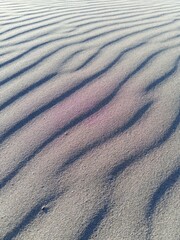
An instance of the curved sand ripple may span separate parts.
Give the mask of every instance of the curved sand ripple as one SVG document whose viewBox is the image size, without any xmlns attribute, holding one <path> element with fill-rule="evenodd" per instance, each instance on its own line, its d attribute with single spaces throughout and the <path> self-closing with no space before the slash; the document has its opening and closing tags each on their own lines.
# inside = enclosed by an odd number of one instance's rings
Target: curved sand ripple
<svg viewBox="0 0 180 240">
<path fill-rule="evenodd" d="M 14 239 L 41 240 L 57 239 L 96 240 L 153 240 L 179 240 L 180 202 L 179 180 L 180 174 L 180 81 L 180 5 L 178 0 L 168 1 L 134 1 L 130 0 L 106 1 L 11 1 L 0 1 L 0 72 L 0 157 L 1 161 L 0 176 L 0 239 L 7 240 Z"/>
</svg>

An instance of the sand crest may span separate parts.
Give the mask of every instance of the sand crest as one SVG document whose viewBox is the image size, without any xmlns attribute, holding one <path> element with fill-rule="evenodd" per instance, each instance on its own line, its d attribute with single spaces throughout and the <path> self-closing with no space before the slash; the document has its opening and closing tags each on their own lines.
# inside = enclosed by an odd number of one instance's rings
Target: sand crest
<svg viewBox="0 0 180 240">
<path fill-rule="evenodd" d="M 180 4 L 178 0 L 160 0 L 154 1 L 132 0 L 99 1 L 89 0 L 53 1 L 41 0 L 10 0 L 4 1 L 0 0 L 0 239 L 5 240 L 173 240 L 180 240 L 180 125 Z"/>
</svg>

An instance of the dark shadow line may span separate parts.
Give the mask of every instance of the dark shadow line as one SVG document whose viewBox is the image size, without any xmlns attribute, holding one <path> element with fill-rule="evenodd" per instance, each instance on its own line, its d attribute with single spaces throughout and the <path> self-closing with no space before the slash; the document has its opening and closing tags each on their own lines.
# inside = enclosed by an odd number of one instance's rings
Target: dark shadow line
<svg viewBox="0 0 180 240">
<path fill-rule="evenodd" d="M 18 164 L 17 165 L 13 170 L 0 181 L 0 189 L 4 187 L 17 173 L 19 173 L 22 168 L 32 159 L 50 143 L 58 137 L 65 133 L 67 131 L 83 121 L 84 120 L 89 117 L 93 114 L 97 112 L 102 108 L 108 104 L 116 95 L 120 89 L 125 83 L 128 79 L 126 77 L 125 80 L 119 83 L 119 84 L 106 98 L 102 100 L 93 108 L 77 117 L 76 117 L 67 124 L 57 132 L 50 137 L 41 144 L 38 148 L 34 150 L 34 152 Z M 141 113 L 141 115 L 139 111 L 125 126 L 124 124 L 124 131 L 132 125 L 136 121 L 138 117 L 140 117 L 144 110 L 145 111 L 150 107 L 151 103 L 148 103 L 148 104 L 143 107 L 145 108 L 140 109 Z M 3 141 L 4 139 L 0 140 Z M 15 131 L 15 129 L 12 130 Z"/>
<path fill-rule="evenodd" d="M 34 16 L 34 14 L 34 13 L 29 13 L 26 14 L 20 17 L 15 17 L 20 19 L 21 20 L 10 22 L 8 22 L 1 24 L 3 26 L 12 25 L 12 23 L 14 24 L 18 23 L 16 24 L 20 23 L 33 20 L 39 18 L 46 17 L 44 16 L 49 16 L 55 14 L 57 10 L 58 10 L 60 9 L 56 9 L 56 10 L 53 11 L 55 12 L 47 13 L 47 10 L 42 12 L 40 12 L 40 14 L 44 13 L 44 15 L 39 15 L 39 13 L 35 13 L 36 14 L 38 14 L 38 16 Z M 33 17 L 28 18 L 24 19 L 21 18 L 23 17 L 30 16 L 33 15 Z M 8 19 L 8 21 L 10 20 L 14 20 L 12 19 Z"/>
<path fill-rule="evenodd" d="M 115 180 L 125 169 L 138 161 L 143 157 L 154 149 L 159 147 L 163 144 L 171 137 L 178 127 L 180 123 L 180 109 L 177 115 L 174 120 L 170 126 L 165 132 L 162 137 L 158 138 L 160 139 L 156 141 L 146 148 L 136 153 L 125 159 L 124 160 L 122 163 L 116 165 L 111 171 L 108 178 L 111 180 Z"/>
<path fill-rule="evenodd" d="M 28 71 L 34 67 L 35 67 L 43 61 L 51 56 L 56 53 L 64 47 L 65 46 L 61 47 L 45 55 L 38 60 L 27 66 L 17 72 L 12 75 L 1 81 L 0 82 L 0 86 L 2 86 L 11 81 L 12 80 L 16 80 L 14 79 L 20 76 Z"/>
<path fill-rule="evenodd" d="M 0 137 L 0 143 L 1 143 L 7 139 L 7 138 L 25 125 L 33 119 L 44 112 L 51 108 L 58 103 L 62 101 L 66 98 L 70 96 L 78 90 L 82 88 L 86 85 L 93 81 L 106 72 L 115 64 L 119 61 L 122 56 L 129 51 L 130 51 L 143 45 L 145 43 L 143 43 L 138 44 L 138 45 L 125 50 L 121 53 L 120 53 L 118 57 L 110 63 L 107 67 L 103 69 L 91 76 L 87 78 L 80 83 L 74 87 L 68 90 L 58 97 L 54 99 L 47 104 L 41 107 L 33 112 L 23 119 L 18 122 L 14 125 L 8 130 Z M 128 79 L 129 78 L 125 78 L 120 84 L 120 85 L 125 83 Z M 133 75 L 131 74 L 129 77 L 130 77 Z M 119 85 L 119 87 L 117 89 L 121 87 Z"/>
<path fill-rule="evenodd" d="M 30 26 L 44 22 L 50 20 L 55 19 L 61 16 L 61 14 L 60 14 L 47 18 L 34 22 L 23 24 L 25 25 L 21 24 L 21 25 L 10 28 L 2 32 L 0 32 L 0 35 L 2 35 L 6 33 L 10 32 L 14 30 L 16 30 L 20 28 L 24 28 L 25 27 Z M 46 17 L 52 14 L 46 14 L 43 16 L 47 16 Z"/>
<path fill-rule="evenodd" d="M 139 66 L 126 77 L 126 79 L 128 79 L 135 75 L 137 73 L 142 69 L 146 66 L 145 65 L 149 63 L 150 62 L 152 62 L 150 61 L 159 55 L 159 54 L 165 51 L 165 49 L 161 49 L 163 50 L 159 50 L 153 53 L 146 58 Z"/>
<path fill-rule="evenodd" d="M 158 141 L 153 148 L 156 147 L 158 147 L 168 140 L 171 136 L 176 130 L 178 127 L 180 123 L 180 108 L 178 112 L 178 113 L 175 118 L 170 127 L 166 130 L 164 134 Z"/>
<path fill-rule="evenodd" d="M 43 43 L 36 45 L 32 47 L 26 51 L 11 59 L 4 62 L 5 63 L 0 64 L 0 68 L 1 68 L 23 57 L 27 54 L 41 47 L 50 43 L 52 43 L 63 39 L 70 38 L 70 37 L 60 37 L 62 38 L 59 38 L 47 41 Z M 107 43 L 102 46 L 101 49 L 106 48 L 106 47 L 118 42 L 124 39 L 135 34 L 137 34 L 151 29 L 158 28 L 162 26 L 171 24 L 177 20 L 174 20 L 174 21 L 156 26 L 147 28 L 140 31 L 136 31 L 132 33 L 124 35 L 125 36 L 118 37 L 118 38 Z M 86 40 L 82 40 L 82 41 L 70 44 L 71 45 L 64 45 L 59 48 L 60 49 L 66 47 L 70 46 L 74 44 L 84 43 L 82 42 Z M 77 36 L 83 35 L 85 33 L 80 33 L 79 35 L 75 34 L 72 36 L 71 37 Z M 42 59 L 47 59 L 43 57 L 42 57 Z M 6 82 L 5 79 L 4 81 Z M 1 85 L 1 81 L 0 83 Z M 39 60 L 38 61 L 39 63 Z"/>
<path fill-rule="evenodd" d="M 178 168 L 174 170 L 159 186 L 152 196 L 148 204 L 145 214 L 145 220 L 147 223 L 147 228 L 146 239 L 149 240 L 151 239 L 153 224 L 153 216 L 158 204 L 167 192 L 170 191 L 170 190 L 178 180 L 180 176 L 180 167 L 176 167 Z"/>
<path fill-rule="evenodd" d="M 6 51 L 8 52 L 1 53 L 0 56 L 1 57 L 2 57 L 12 52 L 10 51 Z"/>
<path fill-rule="evenodd" d="M 2 179 L 1 178 L 0 185 L 0 189 L 2 189 L 18 172 L 32 159 L 41 151 L 50 143 L 58 137 L 65 133 L 67 131 L 75 126 L 80 123 L 87 118 L 98 111 L 103 107 L 108 104 L 117 93 L 119 89 L 120 85 L 119 86 L 115 88 L 113 92 L 106 97 L 106 98 L 101 101 L 93 108 L 77 117 L 76 117 L 67 124 L 62 128 L 51 136 L 46 140 L 38 147 L 27 157 L 22 161 L 18 164 L 17 164 L 15 168 Z"/>
<path fill-rule="evenodd" d="M 84 33 L 75 34 L 71 36 L 67 36 L 59 38 L 58 38 L 41 43 L 34 46 L 22 53 L 0 64 L 0 68 L 1 68 L 17 60 L 18 60 L 26 55 L 31 52 L 38 49 L 39 48 L 48 44 L 59 41 L 60 40 L 69 39 L 74 37 L 75 35 L 76 37 L 79 36 L 86 34 L 83 32 Z M 67 44 L 63 45 L 56 50 L 52 52 L 54 53 L 56 51 L 63 49 L 63 48 L 81 43 L 83 42 L 81 40 L 80 42 L 76 42 L 71 44 Z M 19 73 L 16 73 L 6 79 L 5 79 L 0 82 L 0 86 L 4 84 L 15 77 L 17 76 L 15 75 Z M 36 62 L 38 63 L 46 59 L 46 56 L 50 56 L 53 55 L 49 53 L 42 57 L 38 60 Z M 25 67 L 24 69 L 28 68 L 32 65 L 33 66 L 35 65 L 31 64 L 30 66 Z M 86 31 L 87 33 L 93 31 L 93 29 L 91 30 Z M 24 70 L 21 70 L 18 72 L 22 71 Z"/>
<path fill-rule="evenodd" d="M 7 21 L 11 20 L 15 21 L 13 20 L 21 18 L 20 17 L 20 16 L 16 16 L 16 17 L 9 18 L 7 19 L 3 19 L 3 21 Z M 0 26 L 5 26 L 7 24 L 1 23 Z M 8 17 L 8 15 L 4 16 L 7 17 Z"/>
<path fill-rule="evenodd" d="M 86 33 L 88 33 L 94 30 L 92 29 L 90 29 L 85 32 L 77 34 L 71 35 L 73 36 L 63 37 L 47 41 L 43 43 L 36 45 L 32 47 L 26 51 L 11 59 L 4 62 L 5 63 L 0 64 L 0 68 L 1 68 L 19 59 L 23 57 L 27 54 L 39 48 L 40 47 L 41 47 L 50 43 L 56 42 L 57 41 L 71 38 L 83 35 Z M 84 40 L 83 40 L 79 42 L 78 42 L 68 45 L 64 45 L 59 48 L 59 49 L 70 46 L 74 44 L 83 43 Z M 118 31 L 117 29 L 116 31 Z"/>
<path fill-rule="evenodd" d="M 49 31 L 42 34 L 35 35 L 31 37 L 28 37 L 28 39 L 21 41 L 19 41 L 13 44 L 15 46 L 26 43 L 30 42 L 36 39 L 36 40 L 45 36 L 47 36 L 55 31 L 55 29 L 51 29 L 53 30 L 49 30 Z"/>
<path fill-rule="evenodd" d="M 133 76 L 130 73 L 129 78 L 126 78 L 121 82 L 119 84 L 110 95 L 109 95 L 99 103 L 92 109 L 85 113 L 84 113 L 72 120 L 66 125 L 57 132 L 54 134 L 38 147 L 33 153 L 18 164 L 17 165 L 13 170 L 0 181 L 0 189 L 4 187 L 22 168 L 44 148 L 51 142 L 58 137 L 68 130 L 84 120 L 99 110 L 110 102 L 120 89 L 128 80 L 128 79 Z M 16 128 L 21 128 L 22 122 L 24 125 L 27 124 L 23 122 L 28 120 L 26 119 L 22 121 L 20 121 L 20 126 L 18 125 L 15 126 L 17 127 L 9 130 L 11 132 L 7 132 L 4 138 L 0 139 L 2 143 L 6 138 L 12 134 L 11 130 L 12 131 L 13 129 L 13 134 L 16 130 Z M 151 60 L 152 59 L 148 57 L 144 62 L 140 64 L 140 66 L 144 66 L 144 63 L 147 63 L 147 59 Z M 137 72 L 135 69 L 134 74 L 138 73 Z M 130 121 L 129 125 L 132 124 Z M 37 114 L 37 111 L 34 113 Z M 139 66 L 138 69 L 140 70 Z"/>
<path fill-rule="evenodd" d="M 104 206 L 94 215 L 96 216 L 93 216 L 90 220 L 88 224 L 84 230 L 77 239 L 80 240 L 88 240 L 97 229 L 100 224 L 106 216 L 108 213 L 108 206 L 107 204 Z"/>
<path fill-rule="evenodd" d="M 90 57 L 76 69 L 74 70 L 77 71 L 88 65 L 99 53 L 104 47 L 103 45 L 99 50 Z M 161 33 L 157 34 L 154 36 L 157 37 L 157 36 L 163 34 Z M 99 28 L 103 28 L 107 26 L 105 25 L 106 26 L 97 27 L 97 29 Z M 116 25 L 119 23 L 117 23 L 111 25 L 115 25 L 116 24 Z M 92 29 L 95 30 L 96 28 Z M 131 27 L 133 27 L 132 25 Z"/>
<path fill-rule="evenodd" d="M 177 71 L 180 59 L 180 55 L 175 62 L 175 63 L 171 70 L 167 72 L 162 76 L 155 80 L 151 83 L 145 88 L 145 91 L 148 92 L 151 90 L 154 90 L 155 88 L 156 87 L 160 84 L 166 80 L 171 76 Z"/>
<path fill-rule="evenodd" d="M 61 15 L 59 16 L 63 17 L 68 16 L 72 13 L 74 12 L 70 11 L 68 12 L 66 8 L 62 7 L 55 7 L 57 8 L 53 9 L 52 10 L 48 15 L 49 9 L 48 9 L 45 10 L 40 12 L 36 10 L 36 12 L 27 13 L 27 11 L 22 17 L 25 16 L 30 16 L 32 15 L 34 16 L 32 17 L 19 21 L 14 22 L 13 20 L 13 23 L 16 23 L 14 24 L 18 23 L 23 22 L 36 19 L 38 18 L 42 18 L 42 17 L 51 15 L 56 13 L 58 9 L 59 10 L 63 10 L 62 9 L 66 11 L 61 11 Z M 74 17 L 75 16 L 71 17 L 73 16 L 66 18 L 64 20 L 64 18 L 61 20 L 65 21 L 69 19 L 73 19 Z M 1 25 L 8 25 L 12 24 L 12 22 L 4 24 Z M 35 16 L 33 15 L 36 15 L 37 13 L 38 15 L 39 16 Z M 38 14 L 44 14 L 45 15 L 40 15 Z M 85 12 L 84 15 L 81 16 L 85 16 Z M 20 17 L 16 17 L 16 18 L 20 18 Z M 48 10 L 48 12 L 46 11 Z M 89 11 L 88 12 L 89 14 Z"/>
<path fill-rule="evenodd" d="M 101 51 L 103 49 L 106 47 L 106 43 L 105 46 L 100 47 L 100 49 L 95 53 L 91 56 L 83 63 L 78 67 L 74 70 L 76 71 L 80 70 L 89 64 L 94 58 L 98 56 L 98 55 Z M 102 28 L 104 27 L 103 25 Z M 123 29 L 125 28 L 120 28 Z M 99 28 L 101 28 L 100 26 Z M 103 32 L 102 34 L 104 34 Z M 99 38 L 99 35 L 98 36 Z"/>
<path fill-rule="evenodd" d="M 82 48 L 81 50 L 78 50 L 71 54 L 63 60 L 61 64 L 62 66 L 66 64 L 66 62 L 67 64 L 69 60 L 77 55 L 82 52 L 83 52 Z"/>
<path fill-rule="evenodd" d="M 107 22 L 111 20 L 113 21 L 114 20 L 119 20 L 130 19 L 130 21 L 122 22 L 118 23 L 120 24 L 125 23 L 129 23 L 141 20 L 142 21 L 154 18 L 156 17 L 156 18 L 160 16 L 160 14 L 159 14 L 155 16 L 146 17 L 142 19 L 134 20 L 132 18 L 139 16 L 139 12 L 137 15 L 137 13 L 133 15 L 127 15 L 127 13 L 125 12 L 121 12 L 120 15 L 124 15 L 126 16 L 115 18 L 114 17 L 115 16 L 119 16 L 119 13 L 108 16 L 108 21 L 107 19 L 101 19 L 101 22 Z M 91 25 L 95 23 L 99 23 L 99 20 L 93 20 L 93 21 L 85 23 L 82 23 L 78 25 L 75 26 L 77 27 L 83 27 L 89 25 Z M 79 19 L 74 21 L 68 22 L 71 23 L 75 23 L 82 22 L 82 20 L 85 21 L 90 20 L 93 18 L 89 17 L 84 19 Z M 141 17 L 143 16 L 147 16 L 147 13 L 144 13 L 142 9 L 143 15 L 141 13 Z M 134 13 L 134 11 L 130 12 L 129 10 L 128 14 Z M 108 11 L 111 13 L 112 11 L 113 10 Z M 109 17 L 113 17 L 114 18 L 110 18 L 109 20 Z"/>
<path fill-rule="evenodd" d="M 8 65 L 17 60 L 18 60 L 23 57 L 27 54 L 33 51 L 34 50 L 38 49 L 38 48 L 43 46 L 47 44 L 53 42 L 51 41 L 47 41 L 49 42 L 44 42 L 36 45 L 30 48 L 24 52 L 4 62 L 0 64 L 0 68 L 4 67 L 4 66 Z M 1 81 L 0 83 L 1 85 Z"/>
<path fill-rule="evenodd" d="M 92 31 L 94 31 L 94 27 L 93 29 L 88 30 L 82 33 L 71 35 L 73 36 L 68 36 L 69 39 L 70 38 L 74 37 L 77 36 L 75 37 L 82 35 L 83 35 Z M 36 29 L 35 27 L 34 29 L 32 29 L 19 33 L 16 35 L 14 35 L 10 37 L 3 40 L 3 41 L 8 40 L 17 36 L 21 34 L 24 34 L 25 33 L 33 30 Z M 63 39 L 66 39 L 67 37 L 62 37 L 64 38 L 60 38 L 53 40 L 55 41 Z M 68 20 L 66 19 L 61 21 L 57 22 L 60 23 L 61 23 L 65 21 L 66 20 Z M 42 27 L 44 27 L 44 25 L 43 25 L 39 27 L 38 28 L 38 29 Z M 12 30 L 10 29 L 8 30 L 6 30 L 6 32 Z M 98 27 L 99 30 L 101 27 Z M 0 33 L 0 34 L 4 34 L 5 33 Z M 49 19 L 53 19 L 51 18 L 53 17 L 49 18 Z M 46 19 L 42 21 L 48 20 Z M 27 24 L 30 25 L 32 24 Z M 62 16 L 61 14 L 60 16 Z M 46 24 L 45 26 L 47 26 Z M 17 26 L 16 28 L 18 28 Z"/>
<path fill-rule="evenodd" d="M 101 50 L 99 48 L 99 50 L 95 52 L 97 53 L 95 53 L 86 60 L 83 62 L 85 63 L 83 63 L 78 67 L 74 70 L 77 71 L 78 71 L 85 67 L 94 59 L 96 58 L 94 57 L 97 57 Z"/>
<path fill-rule="evenodd" d="M 108 141 L 114 138 L 118 135 L 121 134 L 126 131 L 138 122 L 150 108 L 152 106 L 153 102 L 149 102 L 139 109 L 138 110 L 123 126 L 117 128 L 113 131 L 99 139 L 90 144 L 89 144 L 82 149 L 78 151 L 68 158 L 68 160 L 66 161 L 57 169 L 56 174 L 59 174 L 63 172 L 69 167 L 82 157 L 92 150 L 102 145 Z"/>
<path fill-rule="evenodd" d="M 20 36 L 27 33 L 32 32 L 36 30 L 42 29 L 50 26 L 55 25 L 58 23 L 61 23 L 58 21 L 55 22 L 46 24 L 47 25 L 44 25 L 30 29 L 16 34 L 14 34 L 11 36 L 3 39 L 2 42 L 7 41 Z"/>
<path fill-rule="evenodd" d="M 40 201 L 25 215 L 19 224 L 15 227 L 8 233 L 6 235 L 3 239 L 4 240 L 11 240 L 13 239 L 27 227 L 38 215 L 42 210 L 43 205 L 46 205 L 53 201 L 57 200 L 63 193 L 62 193 L 57 196 L 55 195 L 51 195 Z M 48 211 L 48 208 L 47 211 L 45 213 L 49 212 Z"/>
<path fill-rule="evenodd" d="M 50 43 L 55 42 L 62 39 L 63 38 L 59 38 L 57 39 L 51 40 L 37 45 L 32 47 L 23 53 L 22 53 L 15 57 L 11 59 L 4 62 L 5 63 L 0 64 L 0 68 L 4 67 L 4 66 L 13 62 L 21 58 L 25 55 L 32 51 Z M 54 53 L 54 52 L 52 54 L 48 54 L 42 57 L 41 59 L 37 60 L 36 65 L 35 63 L 28 66 L 21 70 L 17 73 L 16 73 L 0 82 L 0 86 L 11 80 L 19 75 L 19 73 L 21 74 L 32 67 L 36 66 L 37 64 L 46 59 Z M 139 31 L 137 31 L 134 32 L 126 35 L 125 35 L 107 43 L 103 46 L 100 48 L 102 49 L 106 47 L 122 40 L 125 38 L 133 35 L 139 33 Z M 140 31 L 140 32 L 143 32 L 154 28 L 158 28 L 165 25 L 171 24 L 178 20 L 174 20 L 169 23 L 162 24 L 158 26 L 146 28 L 146 29 Z M 70 45 L 65 45 L 54 51 L 56 51 L 57 51 L 63 48 L 70 46 Z M 79 42 L 71 44 L 71 45 L 76 44 L 81 43 L 85 40 L 81 40 L 83 41 Z M 64 36 L 63 40 L 65 38 Z"/>
<path fill-rule="evenodd" d="M 178 39 L 180 36 L 180 34 L 176 34 L 176 35 L 170 37 L 162 41 L 164 42 L 168 42 L 169 41 Z M 175 30 L 179 30 L 179 28 L 178 28 Z"/>
<path fill-rule="evenodd" d="M 55 72 L 50 74 L 49 74 L 44 77 L 31 85 L 28 87 L 24 89 L 18 93 L 7 100 L 7 101 L 0 105 L 0 111 L 4 110 L 7 107 L 24 96 L 25 95 L 29 93 L 35 89 L 38 88 L 50 80 L 57 75 L 57 72 Z"/>
<path fill-rule="evenodd" d="M 148 31 L 152 29 L 156 29 L 161 28 L 161 27 L 170 25 L 176 22 L 177 21 L 179 20 L 174 20 L 168 23 L 165 23 L 160 25 L 147 28 L 144 29 L 139 31 L 134 31 L 136 32 L 130 33 L 128 34 L 117 38 L 105 44 L 103 47 L 104 48 L 120 41 L 128 37 L 138 34 Z"/>
<path fill-rule="evenodd" d="M 98 35 L 90 37 L 84 40 L 82 40 L 83 43 L 88 41 L 93 40 L 98 37 L 106 35 L 110 33 L 112 33 L 120 30 L 127 29 L 131 29 L 138 26 L 142 26 L 146 25 L 145 26 L 150 24 L 154 24 L 157 23 L 153 21 L 151 22 L 147 22 L 143 23 L 141 22 L 138 24 L 130 26 L 122 27 L 117 29 L 113 29 L 106 32 L 101 33 Z M 150 27 L 139 31 L 136 31 L 130 34 L 130 36 L 137 33 L 137 32 L 139 33 L 143 32 L 152 28 L 156 28 L 157 27 L 157 28 L 163 26 L 167 24 L 171 24 L 173 22 L 168 23 L 170 22 L 166 23 L 164 25 L 164 23 L 158 26 Z M 122 22 L 119 24 L 128 23 L 127 21 L 126 22 Z M 114 23 L 113 25 L 118 25 L 118 23 Z M 158 21 L 160 22 L 164 22 L 163 19 L 162 21 Z M 130 24 L 133 21 L 129 21 Z M 134 21 L 136 22 L 139 20 Z M 99 22 L 98 20 L 97 23 Z M 101 28 L 100 26 L 99 28 Z"/>
<path fill-rule="evenodd" d="M 103 48 L 107 47 L 106 43 L 104 46 L 100 47 L 100 49 L 95 53 L 91 56 L 83 63 L 76 69 L 74 70 L 76 71 L 80 70 L 89 64 L 94 58 L 98 56 L 102 49 L 105 49 Z M 123 27 L 122 29 L 124 29 Z"/>
<path fill-rule="evenodd" d="M 41 11 L 38 10 L 40 9 L 32 10 L 31 11 L 30 13 L 29 11 L 24 14 L 23 16 L 29 16 L 33 15 L 33 16 L 38 14 L 39 17 L 39 14 L 46 13 L 51 12 L 49 11 L 53 12 L 57 12 L 57 10 L 61 10 L 62 14 L 62 16 L 64 16 L 63 13 L 67 11 L 67 8 L 66 7 L 58 6 L 54 6 L 51 8 L 47 7 L 49 8 L 45 9 L 47 8 L 41 9 L 40 8 Z M 63 10 L 65 11 L 62 11 Z"/>
<path fill-rule="evenodd" d="M 179 179 L 180 175 L 180 166 L 172 172 L 159 186 L 152 196 L 149 202 L 146 212 L 146 218 L 149 219 L 153 214 L 156 208 L 160 201 L 164 196 L 173 186 Z"/>
<path fill-rule="evenodd" d="M 105 32 L 100 33 L 94 36 L 89 37 L 84 40 L 81 41 L 81 43 L 83 43 L 87 42 L 91 40 L 93 40 L 100 37 L 105 36 L 111 33 L 117 32 L 121 30 L 127 29 L 131 29 L 138 26 L 142 26 L 146 25 L 145 26 L 150 24 L 154 24 L 157 22 L 152 21 L 154 22 L 140 23 L 132 26 L 122 27 L 115 29 L 109 30 Z M 136 31 L 132 33 L 128 34 L 128 36 L 129 36 L 133 35 L 137 33 L 140 33 L 152 28 L 157 28 L 163 26 L 167 24 L 170 24 L 171 22 L 170 23 L 160 24 L 162 25 L 151 27 L 149 27 L 139 31 Z M 127 37 L 126 35 L 125 35 L 121 37 L 124 37 L 122 38 Z"/>
<path fill-rule="evenodd" d="M 82 19 L 83 16 L 81 16 L 81 18 L 73 21 L 73 20 L 72 16 L 71 18 L 68 19 L 70 20 L 72 18 L 72 21 L 69 21 L 69 24 L 73 23 L 77 23 L 82 22 L 80 23 L 82 24 L 74 25 L 78 28 L 81 28 L 85 26 L 86 28 L 89 25 L 96 24 L 94 23 L 99 23 L 100 21 L 98 20 L 92 20 L 92 19 L 91 15 L 90 17 L 87 17 L 84 15 L 85 18 Z M 102 19 L 102 16 L 100 16 L 101 20 L 101 23 L 104 22 L 113 21 L 129 18 L 129 16 L 124 17 L 120 17 L 119 18 L 119 13 L 115 13 L 117 14 L 113 14 L 108 16 L 108 21 L 107 19 Z M 86 20 L 91 20 L 93 21 L 89 21 L 85 23 L 82 23 L 83 21 L 88 21 Z M 135 17 L 139 15 L 137 14 L 136 14 L 131 17 Z M 121 15 L 125 15 L 127 13 L 121 13 Z M 110 13 L 113 11 L 111 10 L 108 12 Z M 117 18 L 114 18 L 114 17 L 118 16 Z M 118 23 L 121 24 L 121 23 L 122 22 Z M 105 16 L 103 17 L 105 18 Z M 113 18 L 111 18 L 112 16 Z M 131 22 L 130 20 L 129 22 Z"/>
<path fill-rule="evenodd" d="M 29 10 L 31 9 L 28 9 L 28 5 L 25 9 L 24 7 L 24 11 L 22 7 L 22 11 L 20 6 L 19 10 L 17 6 L 14 10 L 16 10 L 16 14 L 23 13 L 25 14 L 23 15 L 29 14 L 27 15 L 32 14 L 30 15 L 34 14 L 38 14 L 44 12 L 46 12 L 50 9 L 47 7 L 42 7 L 44 8 L 40 7 L 42 8 L 33 9 Z"/>
</svg>

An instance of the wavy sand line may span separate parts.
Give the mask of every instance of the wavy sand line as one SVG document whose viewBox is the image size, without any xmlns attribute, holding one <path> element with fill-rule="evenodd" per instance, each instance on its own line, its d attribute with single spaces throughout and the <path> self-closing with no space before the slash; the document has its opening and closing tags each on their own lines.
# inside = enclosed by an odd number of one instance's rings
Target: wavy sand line
<svg viewBox="0 0 180 240">
<path fill-rule="evenodd" d="M 179 209 L 179 175 L 180 116 L 179 53 L 180 5 L 177 0 L 156 1 L 146 2 L 140 0 L 90 1 L 28 1 L 0 1 L 1 28 L 0 33 L 0 135 L 0 157 L 1 161 L 0 178 L 1 203 L 0 220 L 0 238 L 4 240 L 17 239 L 70 239 L 82 240 L 95 239 L 102 240 L 116 239 L 141 240 L 178 239 L 180 234 L 178 223 L 180 218 Z"/>
</svg>

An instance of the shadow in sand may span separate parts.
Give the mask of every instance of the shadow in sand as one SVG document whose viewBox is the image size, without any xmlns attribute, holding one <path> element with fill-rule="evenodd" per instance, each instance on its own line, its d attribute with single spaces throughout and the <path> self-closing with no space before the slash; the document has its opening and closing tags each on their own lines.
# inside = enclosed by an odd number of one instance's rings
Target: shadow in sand
<svg viewBox="0 0 180 240">
<path fill-rule="evenodd" d="M 98 211 L 92 218 L 89 222 L 84 230 L 77 239 L 80 240 L 88 240 L 97 229 L 100 224 L 103 220 L 107 214 L 108 212 L 108 205 L 106 205 Z"/>
<path fill-rule="evenodd" d="M 8 233 L 6 235 L 2 240 L 11 240 L 13 239 L 26 228 L 26 226 L 32 222 L 40 213 L 44 214 L 48 213 L 48 207 L 42 207 L 45 206 L 51 202 L 57 200 L 63 193 L 60 194 L 56 195 L 51 195 L 40 201 L 33 207 L 31 209 L 23 218 L 20 223 L 16 226 Z"/>
<path fill-rule="evenodd" d="M 24 89 L 17 94 L 8 99 L 7 101 L 0 105 L 0 111 L 1 111 L 13 103 L 21 98 L 35 89 L 39 88 L 41 86 L 50 80 L 57 75 L 57 72 L 55 72 L 50 74 L 49 74 L 44 77 L 36 82 L 32 84 L 28 87 Z"/>
<path fill-rule="evenodd" d="M 158 140 L 154 142 L 150 145 L 136 153 L 125 159 L 124 160 L 123 162 L 114 167 L 111 171 L 109 175 L 109 179 L 111 180 L 115 180 L 125 169 L 138 161 L 148 153 L 154 149 L 159 147 L 163 144 L 171 137 L 178 127 L 180 123 L 180 111 L 179 111 L 171 125 Z"/>
</svg>

